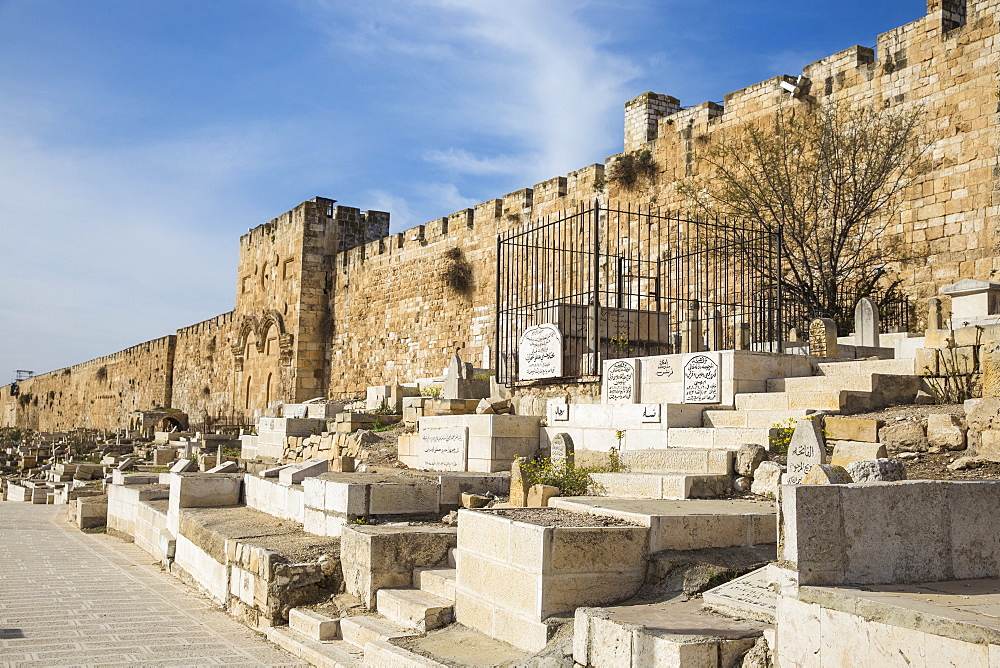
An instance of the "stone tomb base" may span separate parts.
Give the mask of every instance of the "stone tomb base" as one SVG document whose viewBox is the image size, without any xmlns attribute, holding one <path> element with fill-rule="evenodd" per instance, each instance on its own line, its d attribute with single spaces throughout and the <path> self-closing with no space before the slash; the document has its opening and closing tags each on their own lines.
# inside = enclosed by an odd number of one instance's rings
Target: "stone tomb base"
<svg viewBox="0 0 1000 668">
<path fill-rule="evenodd" d="M 593 518 L 556 509 L 508 509 L 500 511 L 460 511 L 457 560 L 460 566 L 457 575 L 455 612 L 458 622 L 531 653 L 541 650 L 550 638 L 550 628 L 544 620 L 558 613 L 570 614 L 578 606 L 607 604 L 627 599 L 636 593 L 644 579 L 648 547 L 648 528 L 622 522 L 620 526 L 604 526 Z"/>
<path fill-rule="evenodd" d="M 482 415 L 466 415 L 425 417 L 418 419 L 418 438 L 400 439 L 398 459 L 412 468 L 447 471 L 494 472 L 509 470 L 515 457 L 533 457 L 539 448 L 540 416 Z"/>
</svg>

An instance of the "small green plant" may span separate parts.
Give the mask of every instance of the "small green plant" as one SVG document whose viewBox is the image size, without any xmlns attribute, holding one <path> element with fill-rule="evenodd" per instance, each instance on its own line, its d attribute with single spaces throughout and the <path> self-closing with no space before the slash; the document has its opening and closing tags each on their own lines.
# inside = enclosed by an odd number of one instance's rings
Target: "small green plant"
<svg viewBox="0 0 1000 668">
<path fill-rule="evenodd" d="M 354 525 L 374 525 L 375 523 L 372 519 L 365 516 L 360 516 L 356 518 L 347 522 L 347 524 Z"/>
<path fill-rule="evenodd" d="M 609 452 L 609 457 L 608 472 L 616 473 L 621 471 L 620 452 L 620 446 L 621 438 L 619 438 L 619 447 L 612 447 Z M 615 432 L 620 434 L 624 435 L 624 432 Z"/>
<path fill-rule="evenodd" d="M 626 430 L 616 430 L 616 436 L 618 444 L 616 448 L 612 448 L 614 449 L 617 455 L 622 449 L 622 442 L 626 435 Z"/>
<path fill-rule="evenodd" d="M 445 259 L 445 265 L 442 278 L 446 285 L 456 292 L 467 296 L 473 289 L 473 268 L 464 255 L 461 249 L 454 247 L 447 250 L 444 255 Z"/>
<path fill-rule="evenodd" d="M 656 175 L 658 167 L 650 151 L 644 149 L 625 153 L 617 158 L 607 171 L 606 179 L 607 183 L 613 183 L 626 190 L 634 190 L 643 180 L 651 184 Z"/>
<path fill-rule="evenodd" d="M 787 455 L 789 446 L 795 427 L 795 418 L 789 418 L 786 423 L 779 422 L 772 425 L 772 433 L 769 437 L 769 449 L 773 452 L 783 455 Z"/>
<path fill-rule="evenodd" d="M 619 355 L 627 355 L 633 351 L 628 336 L 622 333 L 620 333 L 609 340 L 610 344 Z"/>
<path fill-rule="evenodd" d="M 592 490 L 599 491 L 599 485 L 595 484 L 591 478 L 591 474 L 595 473 L 614 472 L 616 466 L 620 466 L 617 461 L 617 451 L 608 466 L 586 467 L 578 467 L 568 459 L 554 463 L 550 457 L 537 457 L 531 460 L 521 461 L 521 470 L 526 488 L 538 484 L 554 486 L 559 488 L 561 496 L 585 496 Z"/>
<path fill-rule="evenodd" d="M 386 399 L 383 399 L 378 408 L 371 412 L 377 415 L 395 415 L 399 413 L 394 406 L 390 405 Z"/>
<path fill-rule="evenodd" d="M 433 398 L 437 399 L 441 397 L 442 390 L 442 386 L 438 385 L 428 385 L 420 388 L 420 392 L 421 396 L 426 397 Z"/>
</svg>

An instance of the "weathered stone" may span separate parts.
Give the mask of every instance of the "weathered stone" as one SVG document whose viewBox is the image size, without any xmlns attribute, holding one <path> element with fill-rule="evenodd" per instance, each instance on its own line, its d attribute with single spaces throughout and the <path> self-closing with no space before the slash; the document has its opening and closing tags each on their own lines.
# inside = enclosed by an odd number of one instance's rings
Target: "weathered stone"
<svg viewBox="0 0 1000 668">
<path fill-rule="evenodd" d="M 926 435 L 930 452 L 941 452 L 947 450 L 961 450 L 966 447 L 965 428 L 958 417 L 950 414 L 938 413 L 940 414 L 928 414 L 927 419 Z"/>
<path fill-rule="evenodd" d="M 834 450 L 831 459 L 831 464 L 846 468 L 851 462 L 872 460 L 887 457 L 886 447 L 879 443 L 869 443 L 846 441 L 841 441 L 834 444 Z"/>
<path fill-rule="evenodd" d="M 858 418 L 830 416 L 825 419 L 824 427 L 826 439 L 833 441 L 839 441 L 878 442 L 878 430 L 882 423 L 878 420 Z"/>
<path fill-rule="evenodd" d="M 880 346 L 880 332 L 879 313 L 873 301 L 867 298 L 863 298 L 858 301 L 855 310 L 855 344 L 861 346 L 876 347 Z"/>
<path fill-rule="evenodd" d="M 927 392 L 923 390 L 919 390 L 914 398 L 914 404 L 919 405 L 932 405 L 936 403 L 934 396 Z"/>
<path fill-rule="evenodd" d="M 495 412 L 491 405 L 489 400 L 484 398 L 480 400 L 479 404 L 477 405 L 476 412 L 478 414 L 495 414 Z"/>
<path fill-rule="evenodd" d="M 942 329 L 944 325 L 944 320 L 942 312 L 942 307 L 941 298 L 933 297 L 927 300 L 927 329 Z"/>
<path fill-rule="evenodd" d="M 843 467 L 830 464 L 819 464 L 813 466 L 800 484 L 809 485 L 846 484 L 853 482 L 851 475 Z"/>
<path fill-rule="evenodd" d="M 763 461 L 754 472 L 753 481 L 751 488 L 751 492 L 758 495 L 772 497 L 776 497 L 780 486 L 782 473 L 785 471 L 782 466 L 776 462 L 770 461 Z"/>
<path fill-rule="evenodd" d="M 529 489 L 527 499 L 527 507 L 547 507 L 549 498 L 559 496 L 560 492 L 558 487 L 547 485 L 536 484 Z"/>
<path fill-rule="evenodd" d="M 475 509 L 476 508 L 484 508 L 490 503 L 491 499 L 487 496 L 463 492 L 461 494 L 461 504 L 463 508 Z"/>
<path fill-rule="evenodd" d="M 515 460 L 511 467 L 511 476 L 509 500 L 509 505 L 513 507 L 523 507 L 527 506 L 528 498 L 524 483 L 520 460 Z"/>
<path fill-rule="evenodd" d="M 987 461 L 976 457 L 966 457 L 961 457 L 948 464 L 946 468 L 952 471 L 964 470 L 973 468 L 977 468 L 983 465 Z"/>
<path fill-rule="evenodd" d="M 978 445 L 975 449 L 975 453 L 977 457 L 994 461 L 1000 461 L 1000 429 L 987 429 L 980 432 Z"/>
<path fill-rule="evenodd" d="M 984 353 L 981 360 L 982 382 L 982 397 L 1000 397 L 1000 351 L 993 351 Z"/>
<path fill-rule="evenodd" d="M 826 463 L 825 443 L 820 416 L 797 420 L 788 449 L 788 469 L 784 479 L 785 484 L 800 484 L 806 475 L 813 466 Z"/>
<path fill-rule="evenodd" d="M 880 458 L 875 460 L 851 462 L 846 468 L 847 472 L 856 483 L 871 482 L 891 482 L 907 479 L 905 468 L 900 462 L 887 458 Z"/>
<path fill-rule="evenodd" d="M 196 471 L 198 467 L 197 461 L 192 459 L 180 459 L 170 469 L 170 473 L 180 473 Z"/>
<path fill-rule="evenodd" d="M 754 472 L 763 461 L 767 459 L 767 449 L 758 444 L 742 444 L 736 454 L 736 462 L 735 467 L 736 473 L 740 476 L 752 477 Z"/>
<path fill-rule="evenodd" d="M 921 452 L 927 451 L 928 445 L 924 426 L 921 422 L 913 421 L 904 421 L 886 425 L 879 430 L 879 441 L 889 450 L 903 450 Z"/>
<path fill-rule="evenodd" d="M 744 493 L 750 491 L 753 482 L 751 478 L 743 476 L 739 476 L 733 482 L 733 489 L 738 493 Z"/>
<path fill-rule="evenodd" d="M 550 457 L 553 464 L 565 462 L 568 467 L 574 465 L 575 455 L 574 443 L 571 436 L 566 433 L 559 433 L 554 436 L 551 441 L 550 452 Z"/>
<path fill-rule="evenodd" d="M 838 356 L 837 328 L 835 322 L 829 318 L 816 318 L 810 322 L 809 329 L 809 349 L 810 355 L 833 358 Z"/>
</svg>

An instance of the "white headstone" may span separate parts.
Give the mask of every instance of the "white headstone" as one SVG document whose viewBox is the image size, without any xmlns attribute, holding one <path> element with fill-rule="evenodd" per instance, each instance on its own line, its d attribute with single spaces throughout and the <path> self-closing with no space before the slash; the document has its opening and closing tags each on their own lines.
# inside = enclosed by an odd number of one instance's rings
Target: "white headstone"
<svg viewBox="0 0 1000 668">
<path fill-rule="evenodd" d="M 552 324 L 544 324 L 528 327 L 520 338 L 518 348 L 518 374 L 519 380 L 529 380 L 561 377 L 563 373 L 563 353 L 562 336 L 558 328 Z"/>
<path fill-rule="evenodd" d="M 855 310 L 855 333 L 856 337 L 855 344 L 861 346 L 876 347 L 880 346 L 880 327 L 878 310 L 873 301 L 867 298 L 863 298 L 858 301 Z"/>
<path fill-rule="evenodd" d="M 814 465 L 827 463 L 824 437 L 822 431 L 822 419 L 818 417 L 801 419 L 796 422 L 793 434 L 789 444 L 787 460 L 787 472 L 783 479 L 783 484 L 800 484 L 810 470 Z"/>
<path fill-rule="evenodd" d="M 559 433 L 554 436 L 550 445 L 550 456 L 552 463 L 560 463 L 567 460 L 567 466 L 572 466 L 574 462 L 575 451 L 573 441 L 570 435 L 566 433 Z"/>
<path fill-rule="evenodd" d="M 467 471 L 468 445 L 468 427 L 462 426 L 447 426 L 445 427 L 424 427 L 420 429 L 418 443 L 421 468 L 438 471 Z"/>
<path fill-rule="evenodd" d="M 702 353 L 685 355 L 683 366 L 683 403 L 717 403 L 721 401 L 721 355 L 717 352 Z"/>
<path fill-rule="evenodd" d="M 605 366 L 604 389 L 604 397 L 605 403 L 614 404 L 635 404 L 638 381 L 637 365 L 634 359 L 620 359 L 607 362 Z"/>
</svg>

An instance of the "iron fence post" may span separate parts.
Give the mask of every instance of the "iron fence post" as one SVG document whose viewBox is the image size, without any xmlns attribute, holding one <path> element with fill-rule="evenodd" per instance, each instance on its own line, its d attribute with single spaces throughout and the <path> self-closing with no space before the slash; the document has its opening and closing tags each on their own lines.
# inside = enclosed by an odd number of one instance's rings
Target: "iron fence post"
<svg viewBox="0 0 1000 668">
<path fill-rule="evenodd" d="M 592 338 L 592 348 L 593 352 L 592 371 L 594 376 L 601 376 L 601 367 L 599 358 L 600 342 L 600 325 L 599 321 L 600 311 L 600 209 L 600 199 L 595 198 L 593 222 L 593 244 L 592 293 L 592 321 L 593 325 Z"/>
</svg>

